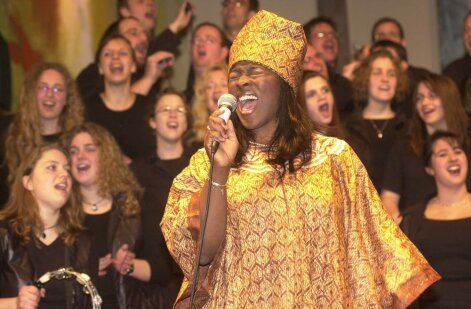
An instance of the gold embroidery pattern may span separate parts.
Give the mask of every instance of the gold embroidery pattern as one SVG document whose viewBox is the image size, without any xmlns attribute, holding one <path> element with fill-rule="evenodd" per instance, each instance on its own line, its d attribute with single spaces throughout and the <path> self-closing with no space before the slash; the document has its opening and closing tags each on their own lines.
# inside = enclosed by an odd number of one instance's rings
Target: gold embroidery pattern
<svg viewBox="0 0 471 309">
<path fill-rule="evenodd" d="M 227 238 L 219 254 L 203 278 L 209 294 L 204 308 L 386 308 L 394 306 L 404 307 L 439 277 L 385 212 L 364 167 L 346 143 L 329 137 L 316 136 L 312 162 L 294 176 L 287 175 L 282 182 L 269 180 L 273 179 L 272 169 L 262 160 L 263 154 L 253 156 L 251 161 L 241 169 L 231 171 L 227 186 L 228 206 Z M 188 206 L 193 195 L 201 189 L 207 176 L 208 160 L 204 152 L 198 152 L 192 159 L 189 167 L 178 176 L 174 183 L 162 224 L 162 228 L 170 251 L 181 266 L 188 279 L 192 274 L 196 243 L 188 230 Z"/>
</svg>

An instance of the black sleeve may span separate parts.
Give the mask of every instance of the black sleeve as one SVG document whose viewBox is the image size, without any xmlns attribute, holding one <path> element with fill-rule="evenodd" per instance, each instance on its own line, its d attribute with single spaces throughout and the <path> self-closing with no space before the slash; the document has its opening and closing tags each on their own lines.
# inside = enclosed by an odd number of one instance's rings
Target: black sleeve
<svg viewBox="0 0 471 309">
<path fill-rule="evenodd" d="M 404 164 L 403 166 L 404 151 L 403 153 L 404 144 L 402 140 L 398 140 L 392 145 L 386 164 L 386 168 L 383 181 L 383 190 L 387 190 L 402 195 L 403 193 L 403 174 Z"/>
<path fill-rule="evenodd" d="M 168 28 L 167 28 L 158 35 L 151 38 L 149 45 L 149 55 L 161 50 L 167 51 L 172 53 L 176 53 L 181 41 L 177 34 L 175 34 Z"/>
</svg>

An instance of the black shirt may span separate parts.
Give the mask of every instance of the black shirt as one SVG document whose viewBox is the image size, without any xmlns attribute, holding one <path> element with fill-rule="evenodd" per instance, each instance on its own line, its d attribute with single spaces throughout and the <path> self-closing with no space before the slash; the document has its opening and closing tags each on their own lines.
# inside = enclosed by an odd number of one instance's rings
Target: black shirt
<svg viewBox="0 0 471 309">
<path fill-rule="evenodd" d="M 401 213 L 406 209 L 417 204 L 426 203 L 432 197 L 436 195 L 436 187 L 434 178 L 425 172 L 425 163 L 422 158 L 415 155 L 410 148 L 408 139 L 404 138 L 400 138 L 392 145 L 386 166 L 386 169 L 383 181 L 383 190 L 391 191 L 400 195 L 399 209 Z"/>
<path fill-rule="evenodd" d="M 348 138 L 350 144 L 366 168 L 370 178 L 378 192 L 382 191 L 385 168 L 392 145 L 397 138 L 403 136 L 404 132 L 404 122 L 401 114 L 396 114 L 395 117 L 388 120 L 369 120 L 362 117 L 361 110 L 351 115 L 345 124 L 345 128 Z"/>
<path fill-rule="evenodd" d="M 148 123 L 148 119 L 150 108 L 145 97 L 137 95 L 133 104 L 129 109 L 122 111 L 115 111 L 108 109 L 99 94 L 97 94 L 85 99 L 85 103 L 87 119 L 104 127 L 111 133 L 117 142 L 124 154 L 130 158 L 135 159 L 148 153 L 154 148 L 154 139 L 151 128 Z"/>
<path fill-rule="evenodd" d="M 39 277 L 48 272 L 54 271 L 67 266 L 70 266 L 68 261 L 66 261 L 65 250 L 65 245 L 63 240 L 61 237 L 57 237 L 51 244 L 47 245 L 41 243 L 37 246 L 32 240 L 28 245 L 28 249 L 31 254 L 31 259 L 39 279 Z M 62 309 L 66 307 L 66 280 L 62 280 L 51 278 L 51 280 L 44 285 L 46 292 L 46 297 L 40 300 L 39 304 L 39 308 L 50 309 Z"/>
<path fill-rule="evenodd" d="M 84 226 L 93 234 L 97 250 L 97 255 L 101 258 L 111 253 L 109 249 L 111 246 L 107 240 L 110 217 L 110 211 L 103 214 L 93 215 L 86 214 Z M 102 308 L 117 308 L 118 303 L 116 293 L 116 286 L 113 265 L 110 265 L 105 275 L 98 278 L 98 281 L 96 286 L 99 293 L 103 300 Z"/>
<path fill-rule="evenodd" d="M 183 277 L 182 273 L 178 266 L 173 260 L 169 253 L 162 233 L 159 224 L 163 216 L 169 193 L 173 180 L 188 164 L 191 154 L 191 150 L 183 154 L 180 158 L 172 160 L 161 160 L 157 155 L 152 154 L 132 162 L 131 167 L 141 185 L 144 189 L 141 205 L 141 215 L 143 227 L 144 248 L 143 253 L 145 259 L 149 262 L 151 269 L 151 282 L 159 283 L 163 292 L 163 301 L 166 305 L 163 307 L 170 307 L 175 300 L 179 290 Z M 168 272 L 170 272 L 170 280 L 169 277 Z M 161 280 L 166 277 L 166 280 Z"/>
<path fill-rule="evenodd" d="M 449 76 L 453 80 L 454 80 L 463 98 L 465 93 L 466 83 L 468 79 L 471 75 L 471 56 L 467 54 L 462 57 L 456 60 L 451 63 L 444 69 L 443 74 Z"/>
</svg>

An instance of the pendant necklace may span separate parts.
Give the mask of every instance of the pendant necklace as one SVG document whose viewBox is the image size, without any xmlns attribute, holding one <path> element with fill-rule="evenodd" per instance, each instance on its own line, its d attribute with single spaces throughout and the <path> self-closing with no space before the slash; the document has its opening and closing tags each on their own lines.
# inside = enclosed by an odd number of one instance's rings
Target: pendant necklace
<svg viewBox="0 0 471 309">
<path fill-rule="evenodd" d="M 98 209 L 98 205 L 105 199 L 103 198 L 94 203 L 90 203 L 83 200 L 83 203 L 92 207 L 92 211 L 96 212 Z"/>
<path fill-rule="evenodd" d="M 369 120 L 376 132 L 379 139 L 382 139 L 384 135 L 383 134 L 384 131 L 390 119 L 386 119 L 381 128 L 380 130 L 373 120 Z"/>
<path fill-rule="evenodd" d="M 55 228 L 58 224 L 57 223 L 47 228 L 44 228 L 40 236 L 41 236 L 42 239 L 45 239 L 47 235 L 46 234 L 45 232 L 48 230 Z"/>
</svg>

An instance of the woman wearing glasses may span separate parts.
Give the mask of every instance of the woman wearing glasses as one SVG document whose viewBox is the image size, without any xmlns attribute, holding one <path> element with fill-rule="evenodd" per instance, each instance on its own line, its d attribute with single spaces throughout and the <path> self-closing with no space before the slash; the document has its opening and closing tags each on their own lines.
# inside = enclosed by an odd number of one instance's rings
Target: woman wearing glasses
<svg viewBox="0 0 471 309">
<path fill-rule="evenodd" d="M 85 101 L 87 113 L 87 119 L 104 127 L 113 135 L 125 156 L 128 163 L 152 150 L 152 136 L 150 128 L 145 124 L 145 116 L 148 109 L 145 97 L 136 94 L 131 91 L 131 75 L 136 69 L 136 62 L 132 47 L 127 39 L 120 35 L 111 35 L 108 37 L 104 38 L 98 50 L 99 58 L 99 72 L 103 75 L 104 81 L 104 92 L 88 97 Z"/>
<path fill-rule="evenodd" d="M 149 261 L 151 273 L 150 283 L 161 296 L 162 308 L 171 308 L 175 301 L 183 279 L 183 274 L 168 252 L 161 230 L 156 225 L 161 221 L 169 193 L 173 180 L 188 164 L 192 151 L 187 148 L 185 141 L 189 126 L 188 113 L 183 95 L 173 90 L 167 89 L 156 98 L 152 116 L 148 122 L 154 131 L 156 147 L 152 153 L 146 157 L 133 161 L 131 168 L 134 172 L 140 184 L 145 190 L 141 202 L 141 218 L 143 226 L 144 244 L 143 257 Z"/>
<path fill-rule="evenodd" d="M 35 148 L 46 142 L 55 142 L 68 131 L 83 122 L 83 106 L 74 81 L 66 68 L 60 64 L 42 62 L 33 67 L 26 77 L 21 88 L 18 110 L 7 132 L 5 144 L 5 159 L 8 172 L 8 183 L 12 184 L 15 172 L 23 158 Z M 1 200 L 6 201 L 8 194 L 4 193 Z"/>
</svg>

